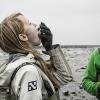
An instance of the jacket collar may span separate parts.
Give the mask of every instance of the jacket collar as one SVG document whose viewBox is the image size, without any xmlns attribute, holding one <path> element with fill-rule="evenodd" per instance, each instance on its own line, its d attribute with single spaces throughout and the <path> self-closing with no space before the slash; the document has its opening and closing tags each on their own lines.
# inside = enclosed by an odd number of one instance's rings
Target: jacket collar
<svg viewBox="0 0 100 100">
<path fill-rule="evenodd" d="M 15 61 L 21 58 L 26 56 L 26 55 L 21 53 L 17 53 L 15 54 L 11 54 L 9 55 L 9 59 L 8 63 L 14 62 Z"/>
</svg>

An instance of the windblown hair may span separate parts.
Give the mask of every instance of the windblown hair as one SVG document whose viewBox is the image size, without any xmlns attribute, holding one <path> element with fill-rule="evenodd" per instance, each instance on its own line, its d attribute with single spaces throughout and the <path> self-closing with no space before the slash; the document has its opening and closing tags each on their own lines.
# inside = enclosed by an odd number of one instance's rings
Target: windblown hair
<svg viewBox="0 0 100 100">
<path fill-rule="evenodd" d="M 47 64 L 40 56 L 40 55 L 35 48 L 30 47 L 30 45 L 28 41 L 27 42 L 25 41 L 21 41 L 19 38 L 19 34 L 23 33 L 24 35 L 24 25 L 22 21 L 17 17 L 23 14 L 19 13 L 15 13 L 17 14 L 13 14 L 4 19 L 0 25 L 0 46 L 2 50 L 10 54 L 19 53 L 29 54 L 27 53 L 31 52 L 38 61 L 40 65 L 41 70 L 47 75 L 55 87 L 55 88 L 59 88 L 59 84 L 58 83 L 55 79 L 50 71 L 47 66 L 51 66 Z"/>
</svg>

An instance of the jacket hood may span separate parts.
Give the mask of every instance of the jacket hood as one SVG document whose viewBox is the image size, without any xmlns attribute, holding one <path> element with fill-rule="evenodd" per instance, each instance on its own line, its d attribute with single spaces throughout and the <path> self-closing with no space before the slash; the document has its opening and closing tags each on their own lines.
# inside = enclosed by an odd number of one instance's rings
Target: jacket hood
<svg viewBox="0 0 100 100">
<path fill-rule="evenodd" d="M 0 86 L 5 85 L 6 87 L 9 83 L 11 79 L 10 80 L 12 73 L 13 75 L 14 70 L 21 64 L 28 61 L 29 62 L 33 62 L 34 59 L 33 58 L 32 60 L 33 56 L 32 54 L 24 55 L 19 53 L 10 55 L 4 52 L 0 52 Z"/>
<path fill-rule="evenodd" d="M 9 58 L 9 54 L 8 54 L 4 52 L 0 49 L 0 73 L 1 75 L 4 71 L 6 69 Z"/>
</svg>

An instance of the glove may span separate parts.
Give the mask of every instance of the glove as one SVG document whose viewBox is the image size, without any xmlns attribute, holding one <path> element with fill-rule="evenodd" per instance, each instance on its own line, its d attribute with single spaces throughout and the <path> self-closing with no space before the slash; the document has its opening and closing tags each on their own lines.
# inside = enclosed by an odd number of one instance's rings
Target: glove
<svg viewBox="0 0 100 100">
<path fill-rule="evenodd" d="M 51 50 L 52 48 L 52 37 L 53 37 L 51 32 L 49 28 L 42 22 L 41 22 L 40 26 L 40 30 L 39 28 L 41 34 L 39 34 L 39 36 L 41 40 L 43 46 L 46 50 L 47 51 Z"/>
</svg>

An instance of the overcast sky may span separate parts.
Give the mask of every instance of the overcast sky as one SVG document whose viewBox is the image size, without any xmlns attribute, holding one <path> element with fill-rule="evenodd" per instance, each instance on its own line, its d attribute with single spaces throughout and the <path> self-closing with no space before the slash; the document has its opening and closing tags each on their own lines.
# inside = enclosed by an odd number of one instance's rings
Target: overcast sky
<svg viewBox="0 0 100 100">
<path fill-rule="evenodd" d="M 7 16 L 13 12 L 17 11 L 21 12 L 29 18 L 29 19 L 37 24 L 38 24 L 42 21 L 47 24 L 50 28 L 53 34 L 53 41 L 54 43 L 58 43 L 66 45 L 100 45 L 100 0 L 0 0 L 0 21 Z"/>
</svg>

